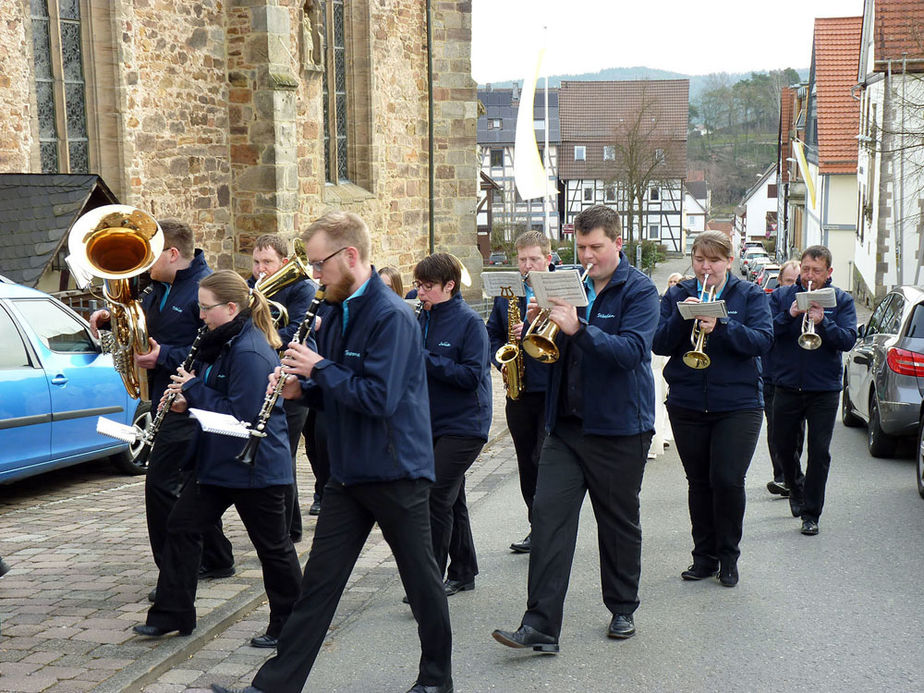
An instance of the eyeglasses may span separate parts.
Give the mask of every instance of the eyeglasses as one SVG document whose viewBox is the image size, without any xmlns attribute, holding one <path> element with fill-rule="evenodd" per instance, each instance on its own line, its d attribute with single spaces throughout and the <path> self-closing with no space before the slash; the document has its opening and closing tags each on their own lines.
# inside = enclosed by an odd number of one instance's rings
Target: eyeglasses
<svg viewBox="0 0 924 693">
<path fill-rule="evenodd" d="M 208 305 L 204 305 L 200 303 L 197 304 L 200 311 L 202 312 L 206 312 L 211 309 L 222 305 L 226 305 L 230 302 L 221 302 L 216 304 Z"/>
<path fill-rule="evenodd" d="M 308 264 L 314 272 L 318 273 L 321 272 L 325 263 L 332 258 L 348 248 L 348 247 L 342 247 L 336 251 L 332 253 L 323 259 L 319 261 L 313 262 L 309 262 Z"/>
<path fill-rule="evenodd" d="M 414 281 L 412 284 L 415 289 L 419 290 L 423 290 L 428 292 L 432 290 L 436 284 L 432 282 L 426 282 Z"/>
</svg>

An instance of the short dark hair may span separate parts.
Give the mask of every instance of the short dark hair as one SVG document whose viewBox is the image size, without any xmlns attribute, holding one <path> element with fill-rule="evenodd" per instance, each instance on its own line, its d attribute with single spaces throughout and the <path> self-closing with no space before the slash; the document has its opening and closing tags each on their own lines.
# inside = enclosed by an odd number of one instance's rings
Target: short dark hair
<svg viewBox="0 0 924 693">
<path fill-rule="evenodd" d="M 189 260 L 193 259 L 195 252 L 195 245 L 194 234 L 190 226 L 185 223 L 175 219 L 167 219 L 158 222 L 164 234 L 164 248 L 175 247 L 183 258 Z"/>
<path fill-rule="evenodd" d="M 279 255 L 280 259 L 285 259 L 288 255 L 287 244 L 281 237 L 276 234 L 262 234 L 254 241 L 254 249 L 262 250 L 267 248 L 271 248 Z"/>
<path fill-rule="evenodd" d="M 806 248 L 801 255 L 800 260 L 804 260 L 807 256 L 814 260 L 823 259 L 826 263 L 827 268 L 832 268 L 833 260 L 830 250 L 826 247 L 822 245 L 815 245 Z"/>
<path fill-rule="evenodd" d="M 615 241 L 621 238 L 621 221 L 618 211 L 604 205 L 594 205 L 583 210 L 575 217 L 574 228 L 577 233 L 586 234 L 597 228 L 602 228 L 609 239 Z"/>
<path fill-rule="evenodd" d="M 543 232 L 535 230 L 531 230 L 523 233 L 518 236 L 515 241 L 515 246 L 517 250 L 528 247 L 538 246 L 541 251 L 547 256 L 551 251 L 550 240 Z"/>
<path fill-rule="evenodd" d="M 453 297 L 461 291 L 461 265 L 453 256 L 447 253 L 436 253 L 421 260 L 414 269 L 414 277 L 416 281 L 445 285 L 451 280 L 455 283 L 451 293 Z"/>
</svg>

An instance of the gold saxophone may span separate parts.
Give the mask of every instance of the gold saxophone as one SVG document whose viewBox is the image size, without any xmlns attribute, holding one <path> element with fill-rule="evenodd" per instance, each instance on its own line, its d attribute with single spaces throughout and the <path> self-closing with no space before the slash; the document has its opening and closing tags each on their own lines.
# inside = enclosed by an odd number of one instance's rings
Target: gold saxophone
<svg viewBox="0 0 924 693">
<path fill-rule="evenodd" d="M 521 322 L 518 299 L 510 287 L 501 287 L 501 297 L 508 299 L 508 342 L 499 348 L 495 354 L 495 360 L 502 364 L 503 381 L 507 396 L 512 400 L 517 400 L 524 388 L 525 368 L 523 353 L 514 332 L 515 326 Z"/>
</svg>

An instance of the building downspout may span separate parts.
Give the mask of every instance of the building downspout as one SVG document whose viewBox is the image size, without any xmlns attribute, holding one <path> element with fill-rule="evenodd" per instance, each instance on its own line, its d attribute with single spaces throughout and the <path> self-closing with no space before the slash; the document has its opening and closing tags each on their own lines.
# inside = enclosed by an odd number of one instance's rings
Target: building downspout
<svg viewBox="0 0 924 693">
<path fill-rule="evenodd" d="M 435 177 L 434 154 L 434 123 L 433 61 L 432 26 L 432 11 L 431 0 L 426 1 L 426 30 L 427 52 L 428 118 L 428 246 L 429 254 L 433 255 L 435 247 Z"/>
<path fill-rule="evenodd" d="M 907 80 L 906 70 L 907 64 L 907 53 L 903 53 L 902 68 L 901 123 L 901 139 L 899 147 L 899 181 L 898 204 L 898 219 L 900 226 L 896 234 L 896 280 L 898 285 L 904 284 L 903 259 L 903 249 L 905 222 L 904 211 L 905 147 L 906 122 L 905 117 L 906 91 L 905 85 Z"/>
</svg>

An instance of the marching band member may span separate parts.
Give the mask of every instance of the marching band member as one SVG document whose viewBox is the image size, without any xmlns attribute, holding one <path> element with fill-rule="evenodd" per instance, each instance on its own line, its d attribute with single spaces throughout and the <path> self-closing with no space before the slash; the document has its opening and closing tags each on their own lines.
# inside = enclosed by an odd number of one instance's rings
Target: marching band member
<svg viewBox="0 0 924 693">
<path fill-rule="evenodd" d="M 521 348 L 520 357 L 525 365 L 524 386 L 515 400 L 508 396 L 505 401 L 505 416 L 516 453 L 521 494 L 527 507 L 527 517 L 531 526 L 539 457 L 545 437 L 545 397 L 550 365 L 528 357 Z M 551 254 L 549 239 L 541 232 L 529 231 L 520 235 L 515 242 L 519 272 L 525 278 L 528 273 L 548 271 Z M 493 356 L 510 338 L 509 310 L 510 300 L 499 296 L 494 298 L 493 307 L 486 326 L 490 341 L 490 352 Z M 512 327 L 518 345 L 529 326 L 525 321 L 527 306 L 533 290 L 526 286 L 526 296 L 517 298 L 521 321 Z M 530 553 L 532 536 L 528 532 L 525 538 L 510 545 L 511 552 Z M 492 361 L 501 371 L 516 367 L 516 362 L 502 365 Z"/>
<path fill-rule="evenodd" d="M 482 319 L 463 301 L 461 293 L 461 266 L 454 257 L 446 253 L 436 253 L 423 259 L 414 269 L 415 287 L 424 309 L 418 317 L 424 346 L 436 480 L 430 490 L 429 504 L 433 550 L 441 576 L 450 560 L 449 573 L 444 585 L 447 596 L 474 588 L 474 579 L 478 572 L 476 556 L 464 491 L 465 473 L 475 460 L 487 440 L 492 416 L 492 403 L 488 336 Z"/>
<path fill-rule="evenodd" d="M 185 485 L 167 523 L 167 534 L 154 604 L 149 610 L 145 624 L 134 626 L 135 633 L 156 638 L 175 630 L 187 636 L 196 625 L 195 599 L 197 570 L 201 559 L 203 530 L 213 525 L 232 504 L 237 510 L 260 559 L 271 615 L 266 633 L 250 640 L 254 647 L 273 647 L 298 595 L 300 573 L 297 555 L 288 534 L 285 500 L 286 489 L 293 482 L 285 417 L 281 401 L 277 401 L 252 468 L 235 459 L 245 445 L 241 438 L 201 431 L 196 452 L 195 479 Z M 209 329 L 201 343 L 192 371 L 179 370 L 168 390 L 177 393 L 171 409 L 182 412 L 192 407 L 233 415 L 237 420 L 252 421 L 262 406 L 267 379 L 279 362 L 275 349 L 280 346 L 267 301 L 258 291 L 252 291 L 237 273 L 223 269 L 202 279 L 198 291 L 199 314 Z"/>
<path fill-rule="evenodd" d="M 693 541 L 693 564 L 680 575 L 685 580 L 698 580 L 718 574 L 722 585 L 733 588 L 739 580 L 737 564 L 745 507 L 745 476 L 759 437 L 763 411 L 760 356 L 772 342 L 772 327 L 767 299 L 757 285 L 739 280 L 730 269 L 733 249 L 729 238 L 721 232 L 707 231 L 696 236 L 691 253 L 695 278 L 678 283 L 666 292 L 661 302 L 661 316 L 654 342 L 654 352 L 671 357 L 663 372 L 669 386 L 667 407 L 674 438 L 689 483 L 688 499 Z M 683 320 L 676 303 L 697 303 L 711 291 L 716 299 L 725 301 L 728 318 L 703 317 L 695 321 Z M 708 353 L 708 365 L 692 367 L 685 362 L 685 353 L 690 352 L 693 327 L 705 335 L 703 353 Z"/>
<path fill-rule="evenodd" d="M 576 541 L 580 511 L 585 495 L 589 492 L 598 526 L 603 600 L 611 615 L 608 637 L 622 639 L 635 635 L 634 613 L 637 608 L 641 564 L 640 487 L 654 424 L 654 389 L 650 365 L 651 343 L 657 323 L 658 291 L 649 278 L 630 265 L 623 251 L 619 213 L 600 204 L 580 211 L 574 221 L 579 259 L 584 266 L 591 266 L 585 285 L 589 305 L 581 310 L 553 297 L 550 318 L 560 329 L 558 343 L 560 358 L 553 364 L 547 396 L 547 428 L 549 432 L 540 456 L 538 481 L 533 505 L 532 548 L 529 561 L 527 609 L 517 631 L 494 630 L 493 638 L 510 647 L 558 653 L 564 603 Z M 538 310 L 533 302 L 528 315 L 533 320 Z"/>
</svg>

